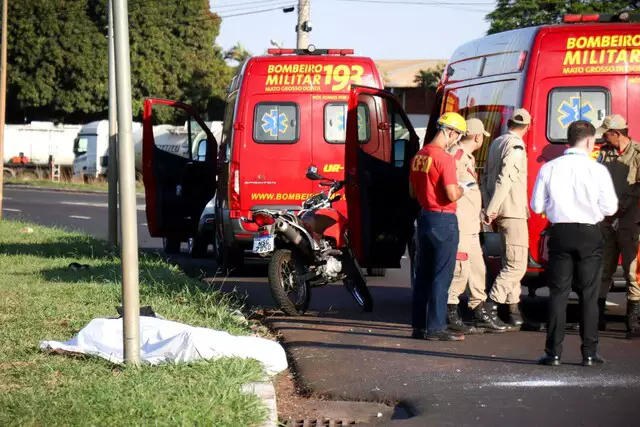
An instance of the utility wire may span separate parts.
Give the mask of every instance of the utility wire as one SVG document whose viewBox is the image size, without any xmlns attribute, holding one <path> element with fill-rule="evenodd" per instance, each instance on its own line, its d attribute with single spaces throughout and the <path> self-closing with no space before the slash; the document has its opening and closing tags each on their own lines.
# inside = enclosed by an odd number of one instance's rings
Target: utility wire
<svg viewBox="0 0 640 427">
<path fill-rule="evenodd" d="M 253 11 L 235 14 L 225 15 L 220 15 L 221 18 L 228 18 L 232 17 L 249 15 L 267 12 L 275 10 L 280 10 L 284 8 L 285 7 L 295 7 L 293 6 L 295 5 L 291 4 L 288 6 L 283 6 L 267 9 Z"/>
<path fill-rule="evenodd" d="M 211 9 L 214 13 L 222 13 L 224 14 L 232 12 L 251 10 L 259 10 L 267 6 L 271 6 L 275 7 L 286 6 L 290 4 L 293 0 L 276 0 L 276 2 L 281 4 L 276 4 L 272 3 L 265 5 L 247 5 L 234 7 L 233 9 L 228 9 L 223 11 L 219 11 L 215 8 Z M 283 6 L 282 3 L 286 3 Z"/>
<path fill-rule="evenodd" d="M 260 0 L 258 1 L 254 0 L 249 1 L 227 3 L 220 5 L 211 4 L 210 9 L 225 9 L 230 7 L 234 8 L 237 6 L 247 5 L 251 5 L 255 7 L 264 7 L 268 5 L 263 3 L 271 3 L 280 1 L 282 0 Z M 216 2 L 211 2 L 214 3 Z"/>
</svg>

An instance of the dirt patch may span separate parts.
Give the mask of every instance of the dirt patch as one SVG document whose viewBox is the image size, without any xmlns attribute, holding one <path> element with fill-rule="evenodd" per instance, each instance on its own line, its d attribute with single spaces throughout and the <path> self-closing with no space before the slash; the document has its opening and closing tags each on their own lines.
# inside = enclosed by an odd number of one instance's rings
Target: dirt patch
<svg viewBox="0 0 640 427">
<path fill-rule="evenodd" d="M 37 363 L 33 362 L 6 362 L 4 363 L 0 363 L 0 370 L 7 370 L 17 368 L 22 368 L 35 365 Z"/>
</svg>

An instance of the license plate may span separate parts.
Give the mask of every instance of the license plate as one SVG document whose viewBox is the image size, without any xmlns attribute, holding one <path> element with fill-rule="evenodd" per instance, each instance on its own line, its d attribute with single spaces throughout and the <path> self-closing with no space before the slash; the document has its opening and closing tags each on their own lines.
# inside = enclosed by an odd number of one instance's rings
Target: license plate
<svg viewBox="0 0 640 427">
<path fill-rule="evenodd" d="M 274 236 L 261 236 L 254 238 L 253 244 L 253 253 L 258 254 L 263 254 L 271 252 L 274 250 Z"/>
</svg>

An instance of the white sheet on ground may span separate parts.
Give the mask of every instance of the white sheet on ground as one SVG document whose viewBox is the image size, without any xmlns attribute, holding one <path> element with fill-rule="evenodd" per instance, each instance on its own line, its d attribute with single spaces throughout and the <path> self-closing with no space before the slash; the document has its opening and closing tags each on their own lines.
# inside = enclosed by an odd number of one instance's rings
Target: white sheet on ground
<svg viewBox="0 0 640 427">
<path fill-rule="evenodd" d="M 264 338 L 247 336 L 233 336 L 226 332 L 205 328 L 192 326 L 158 318 L 141 316 L 140 325 L 141 361 L 153 364 L 158 364 L 166 362 L 183 362 L 224 357 L 252 358 L 262 362 L 268 375 L 273 375 L 286 369 L 288 365 L 284 350 L 279 343 Z M 121 318 L 114 319 L 98 318 L 93 320 L 68 342 L 48 341 L 41 341 L 40 348 L 44 350 L 57 350 L 96 355 L 118 364 L 123 362 L 123 323 Z"/>
</svg>

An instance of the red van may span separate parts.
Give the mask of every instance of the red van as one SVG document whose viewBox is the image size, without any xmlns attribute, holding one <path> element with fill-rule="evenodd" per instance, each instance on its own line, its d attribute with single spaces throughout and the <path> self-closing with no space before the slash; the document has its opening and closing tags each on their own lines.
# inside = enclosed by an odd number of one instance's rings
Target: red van
<svg viewBox="0 0 640 427">
<path fill-rule="evenodd" d="M 533 119 L 530 131 L 525 138 L 528 156 L 528 191 L 529 200 L 538 171 L 544 163 L 560 155 L 566 147 L 566 132 L 570 122 L 584 118 L 598 128 L 607 114 L 621 114 L 628 119 L 630 136 L 636 140 L 640 139 L 640 29 L 638 17 L 625 13 L 613 16 L 585 15 L 566 15 L 562 24 L 525 28 L 486 36 L 460 46 L 453 54 L 447 66 L 438 91 L 438 99 L 427 130 L 427 140 L 435 133 L 437 116 L 448 111 L 455 111 L 467 118 L 474 117 L 481 119 L 491 135 L 476 155 L 478 168 L 483 168 L 491 141 L 505 131 L 508 119 L 515 108 L 524 107 L 531 113 Z M 544 231 L 548 223 L 544 216 L 533 214 L 529 221 L 530 250 L 529 261 L 529 278 L 536 278 L 546 265 L 546 241 Z M 532 280 L 530 290 L 543 284 L 540 280 Z M 597 159 L 599 145 L 592 156 Z"/>
<path fill-rule="evenodd" d="M 202 209 L 214 197 L 216 227 L 215 248 L 218 264 L 223 270 L 240 268 L 256 234 L 257 225 L 243 220 L 251 218 L 251 211 L 266 207 L 298 210 L 305 199 L 318 191 L 317 184 L 304 178 L 309 165 L 315 165 L 320 173 L 330 178 L 341 179 L 344 175 L 344 149 L 348 92 L 352 84 L 383 88 L 383 82 L 373 61 L 368 58 L 354 56 L 351 49 L 316 49 L 312 46 L 306 50 L 270 49 L 267 56 L 253 57 L 244 63 L 228 87 L 221 142 L 216 141 L 204 122 L 191 107 L 176 102 L 154 99 L 144 100 L 143 169 L 147 206 L 147 217 L 150 234 L 154 237 L 163 237 L 173 246 L 195 234 Z M 187 157 L 165 152 L 155 145 L 152 125 L 165 122 L 188 123 L 187 135 L 189 148 Z M 377 143 L 379 104 L 363 102 L 357 106 L 357 137 L 361 146 L 372 146 Z M 346 213 L 346 201 L 340 201 L 336 207 Z M 379 269 L 370 273 L 383 274 Z"/>
</svg>

